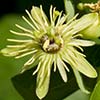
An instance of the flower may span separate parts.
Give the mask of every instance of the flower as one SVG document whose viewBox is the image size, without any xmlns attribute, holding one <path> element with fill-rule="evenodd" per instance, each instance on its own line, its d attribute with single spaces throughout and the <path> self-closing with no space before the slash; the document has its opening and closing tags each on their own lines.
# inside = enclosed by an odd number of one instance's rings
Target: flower
<svg viewBox="0 0 100 100">
<path fill-rule="evenodd" d="M 89 62 L 85 59 L 85 55 L 81 53 L 83 52 L 83 51 L 82 47 L 90 46 L 94 45 L 94 42 L 85 40 L 78 38 L 82 35 L 76 33 L 87 27 L 91 24 L 91 21 L 86 22 L 84 19 L 75 20 L 77 15 L 72 19 L 70 21 L 66 22 L 67 18 L 68 15 L 64 15 L 63 13 L 58 11 L 54 8 L 51 5 L 50 10 L 50 22 L 49 20 L 45 14 L 42 8 L 42 6 L 40 6 L 40 8 L 33 6 L 31 11 L 31 15 L 26 9 L 26 12 L 31 20 L 30 21 L 25 18 L 24 16 L 22 17 L 29 25 L 32 29 L 28 29 L 16 24 L 17 27 L 22 30 L 22 32 L 18 32 L 11 30 L 10 32 L 16 35 L 24 37 L 25 35 L 26 39 L 19 40 L 17 39 L 6 39 L 9 41 L 15 43 L 15 44 L 10 45 L 6 45 L 8 46 L 0 51 L 6 56 L 13 56 L 16 58 L 20 58 L 29 55 L 33 56 L 24 64 L 22 71 L 23 72 L 26 70 L 30 69 L 34 64 L 38 66 L 37 67 L 35 71 L 34 70 L 33 75 L 37 73 L 37 81 L 36 92 L 37 96 L 41 99 L 45 97 L 47 93 L 49 88 L 50 78 L 51 70 L 53 66 L 54 69 L 54 73 L 58 67 L 58 69 L 60 74 L 64 82 L 67 82 L 67 76 L 66 69 L 69 73 L 69 69 L 66 63 L 68 63 L 72 68 L 74 72 L 77 79 L 77 81 L 79 84 L 79 86 L 82 90 L 87 92 L 84 88 L 79 72 L 80 72 L 89 77 L 94 78 L 98 75 L 97 74 L 95 70 L 92 66 L 92 65 L 88 63 Z M 78 50 L 79 48 L 82 52 L 79 52 Z"/>
</svg>

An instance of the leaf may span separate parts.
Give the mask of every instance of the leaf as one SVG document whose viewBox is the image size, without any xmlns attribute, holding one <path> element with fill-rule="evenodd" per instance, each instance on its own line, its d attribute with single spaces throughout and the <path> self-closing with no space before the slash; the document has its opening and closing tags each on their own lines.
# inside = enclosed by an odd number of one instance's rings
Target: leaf
<svg viewBox="0 0 100 100">
<path fill-rule="evenodd" d="M 10 78 L 15 75 L 21 70 L 21 66 L 24 61 L 23 59 L 22 63 L 20 60 L 15 61 L 13 58 L 4 57 L 4 56 L 0 54 L 0 100 L 23 100 L 19 94 L 18 96 L 18 94 L 14 88 L 11 82 Z M 0 45 L 0 49 L 4 48 L 7 43 L 6 39 L 7 39 L 8 36 L 10 39 L 11 35 L 9 31 L 9 30 L 14 28 L 15 23 L 22 23 L 24 22 L 20 19 L 19 15 L 15 14 L 10 14 L 8 15 L 2 16 L 0 19 L 0 42 L 1 40 Z"/>
<path fill-rule="evenodd" d="M 75 92 L 71 95 L 64 99 L 65 100 L 89 100 L 89 95 L 88 95 L 84 93 L 79 90 Z"/>
<path fill-rule="evenodd" d="M 94 90 L 91 95 L 90 100 L 100 100 L 100 81 L 98 81 L 94 89 Z"/>
<path fill-rule="evenodd" d="M 97 68 L 98 73 L 97 84 L 96 84 L 94 89 L 91 95 L 90 100 L 99 100 L 100 98 L 100 67 Z"/>
<path fill-rule="evenodd" d="M 46 97 L 43 99 L 41 100 L 61 100 L 67 96 L 71 94 L 78 89 L 78 88 L 75 78 L 74 78 L 72 73 L 70 73 L 70 77 L 67 83 L 64 83 L 60 76 L 58 71 L 54 73 L 54 72 L 51 73 L 51 77 L 49 91 Z M 37 75 L 33 76 L 32 75 L 34 69 L 30 69 L 32 70 L 29 70 L 12 78 L 13 85 L 14 85 L 17 90 L 22 96 L 24 99 L 25 100 L 39 100 L 36 95 L 35 90 L 36 92 L 36 76 Z"/>
<path fill-rule="evenodd" d="M 78 89 L 79 89 L 78 85 L 77 85 L 75 77 L 74 77 L 72 72 L 71 69 L 69 74 L 68 72 L 68 78 L 69 78 L 67 83 L 64 83 L 58 71 L 54 73 L 53 71 L 51 74 L 50 85 L 48 94 L 47 94 L 45 98 L 41 100 L 61 100 L 68 96 L 74 92 Z M 36 75 L 34 76 L 32 76 L 32 74 L 34 70 L 35 69 L 30 69 L 32 70 L 28 70 L 22 74 L 16 75 L 16 76 L 12 78 L 12 81 L 14 86 L 24 99 L 25 100 L 40 100 L 37 97 L 35 91 L 36 93 Z M 85 78 L 83 77 L 86 87 L 88 87 L 89 90 L 93 90 L 92 89 L 94 85 L 95 80 L 94 79 L 90 79 L 86 77 Z"/>
<path fill-rule="evenodd" d="M 66 14 L 68 14 L 68 20 L 69 20 L 74 17 L 75 13 L 75 11 L 72 3 L 71 0 L 64 0 L 65 8 Z"/>
</svg>

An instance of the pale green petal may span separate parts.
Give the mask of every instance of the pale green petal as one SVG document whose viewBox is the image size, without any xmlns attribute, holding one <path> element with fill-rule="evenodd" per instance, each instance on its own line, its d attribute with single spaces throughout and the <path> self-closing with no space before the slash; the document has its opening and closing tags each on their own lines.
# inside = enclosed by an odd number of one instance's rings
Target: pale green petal
<svg viewBox="0 0 100 100">
<path fill-rule="evenodd" d="M 97 76 L 97 72 L 96 71 L 90 63 L 85 59 L 83 55 L 77 53 L 75 49 L 73 51 L 72 48 L 70 48 L 66 50 L 68 52 L 64 54 L 69 57 L 66 57 L 66 58 L 69 62 L 70 65 L 75 68 L 82 73 L 87 76 L 91 78 L 96 78 Z"/>
<path fill-rule="evenodd" d="M 74 52 L 71 52 L 71 49 L 70 51 L 71 55 L 70 55 L 72 59 L 72 63 L 71 61 L 72 66 L 85 75 L 91 78 L 96 78 L 97 77 L 97 73 L 95 69 L 93 67 L 83 56 L 78 54 L 78 52 L 77 54 L 74 49 Z"/>
<path fill-rule="evenodd" d="M 75 14 L 75 10 L 73 5 L 71 1 L 72 0 L 64 0 L 64 2 L 66 14 L 70 14 L 69 15 L 67 19 L 68 21 L 69 19 L 70 21 L 71 17 L 72 19 Z"/>
<path fill-rule="evenodd" d="M 49 58 L 47 62 L 46 60 L 46 65 L 42 66 L 44 64 L 42 63 L 41 62 L 41 67 L 39 71 L 38 70 L 37 83 L 36 92 L 37 96 L 41 99 L 45 97 L 47 93 L 49 88 L 50 76 L 52 64 L 52 56 L 46 56 Z M 43 71 L 42 67 L 45 67 L 45 71 L 43 75 L 41 77 L 41 75 Z M 46 59 L 46 58 L 45 57 L 45 59 Z M 44 60 L 44 62 L 45 62 L 45 61 Z"/>
<path fill-rule="evenodd" d="M 44 21 L 42 19 L 41 12 L 40 8 L 35 6 L 33 6 L 31 10 L 31 13 L 33 18 L 36 22 L 40 23 L 39 20 Z M 39 15 L 40 15 L 40 16 L 39 17 Z"/>
<path fill-rule="evenodd" d="M 47 17 L 42 8 L 42 6 L 40 6 L 40 8 L 43 20 L 44 20 L 44 23 L 47 27 L 49 24 L 49 22 Z"/>
<path fill-rule="evenodd" d="M 64 82 L 67 82 L 67 75 L 63 64 L 60 57 L 58 55 L 57 60 L 57 66 L 60 74 Z"/>
<path fill-rule="evenodd" d="M 76 33 L 86 28 L 95 22 L 97 18 L 97 13 L 93 13 L 91 14 L 92 13 L 82 16 L 79 20 L 78 18 L 76 25 L 73 26 L 73 29 Z"/>
<path fill-rule="evenodd" d="M 5 56 L 14 56 L 18 55 L 18 52 L 14 53 L 11 52 L 19 50 L 16 48 L 10 49 L 12 48 L 5 48 L 1 50 L 1 53 Z M 13 54 L 10 54 L 11 53 Z"/>
<path fill-rule="evenodd" d="M 77 45 L 87 47 L 88 46 L 92 46 L 96 43 L 95 42 L 86 40 L 74 39 L 68 44 L 73 44 L 74 47 L 74 45 L 79 46 Z"/>
<path fill-rule="evenodd" d="M 62 31 L 62 34 L 64 34 L 64 37 L 68 38 L 66 36 L 69 34 L 75 34 L 83 30 L 91 25 L 96 21 L 97 17 L 95 17 L 95 14 L 88 14 L 86 15 L 85 15 L 79 19 L 75 20 L 71 23 L 68 25 L 66 23 Z"/>
<path fill-rule="evenodd" d="M 39 99 L 40 98 L 41 99 L 45 97 L 48 91 L 50 79 L 50 75 L 49 77 L 45 71 L 45 77 L 42 78 L 45 78 L 41 86 L 39 88 L 38 86 L 38 82 L 37 84 L 36 93 Z"/>
<path fill-rule="evenodd" d="M 76 69 L 85 75 L 91 78 L 96 78 L 97 77 L 97 73 L 95 69 L 93 67 L 84 57 L 80 56 L 79 57 L 78 55 L 77 60 L 78 58 L 76 66 L 74 66 Z"/>
<path fill-rule="evenodd" d="M 44 23 L 46 22 L 44 21 L 47 20 L 46 16 L 44 13 L 42 13 L 40 8 L 33 6 L 31 12 L 33 19 L 39 24 L 40 28 L 44 30 L 44 32 L 46 32 L 46 28 Z M 42 19 L 46 18 L 45 20 L 44 20 Z M 45 16 L 45 17 L 44 18 L 44 16 Z"/>
</svg>

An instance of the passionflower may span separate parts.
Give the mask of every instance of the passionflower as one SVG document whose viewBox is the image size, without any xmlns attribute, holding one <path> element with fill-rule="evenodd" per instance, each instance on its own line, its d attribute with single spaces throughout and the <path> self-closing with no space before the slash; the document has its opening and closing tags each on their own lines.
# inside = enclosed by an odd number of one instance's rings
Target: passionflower
<svg viewBox="0 0 100 100">
<path fill-rule="evenodd" d="M 31 11 L 31 15 L 26 9 L 26 12 L 28 15 L 30 19 L 30 21 L 26 18 L 23 16 L 22 18 L 29 24 L 30 28 L 30 29 L 24 27 L 17 24 L 15 25 L 21 30 L 23 30 L 21 32 L 17 32 L 12 30 L 10 32 L 18 36 L 27 37 L 23 39 L 6 39 L 9 41 L 14 43 L 11 45 L 7 45 L 7 47 L 1 50 L 4 56 L 13 56 L 17 59 L 28 55 L 31 55 L 31 57 L 24 65 L 22 69 L 22 72 L 29 69 L 35 65 L 37 65 L 37 67 L 35 71 L 34 70 L 33 75 L 37 73 L 36 93 L 39 98 L 41 99 L 45 97 L 48 91 L 49 87 L 51 70 L 53 67 L 54 71 L 55 72 L 57 68 L 64 82 L 67 82 L 67 75 L 66 71 L 70 72 L 69 71 L 69 69 L 67 65 L 68 64 L 71 66 L 75 74 L 79 86 L 83 91 L 88 92 L 84 87 L 82 81 L 81 77 L 79 72 L 80 72 L 88 77 L 93 78 L 94 78 L 98 75 L 97 74 L 95 70 L 89 62 L 85 59 L 85 55 L 81 53 L 83 52 L 82 46 L 83 47 L 90 46 L 94 45 L 94 42 L 81 39 L 82 38 L 79 38 L 81 35 L 77 33 L 87 27 L 91 24 L 91 23 L 90 19 L 88 22 L 83 19 L 77 20 L 76 19 L 77 14 L 74 18 L 67 22 L 66 19 L 67 19 L 67 15 L 65 15 L 61 12 L 57 11 L 56 9 L 51 6 L 50 9 L 50 21 L 47 17 L 42 8 L 42 6 L 40 6 L 40 8 L 33 6 Z M 78 51 L 80 48 L 81 52 Z"/>
<path fill-rule="evenodd" d="M 93 4 L 94 3 L 86 3 L 82 6 L 89 8 L 90 12 L 89 14 L 86 14 L 83 16 L 86 20 L 91 19 L 91 21 L 94 20 L 93 24 L 92 24 L 88 27 L 80 32 L 81 35 L 82 33 L 83 37 L 83 38 L 88 39 L 94 40 L 97 44 L 100 44 L 100 39 L 99 41 L 100 35 L 100 0 L 98 2 Z"/>
</svg>

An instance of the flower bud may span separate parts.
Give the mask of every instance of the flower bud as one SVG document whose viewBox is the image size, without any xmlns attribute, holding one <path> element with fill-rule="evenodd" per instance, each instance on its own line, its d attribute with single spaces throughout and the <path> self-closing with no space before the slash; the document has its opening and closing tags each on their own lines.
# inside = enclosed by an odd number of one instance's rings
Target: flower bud
<svg viewBox="0 0 100 100">
<path fill-rule="evenodd" d="M 86 18 L 86 20 L 91 19 L 91 21 L 94 20 L 92 24 L 88 27 L 81 31 L 80 30 L 80 34 L 82 34 L 83 38 L 86 39 L 92 39 L 90 40 L 98 39 L 99 36 L 100 38 L 100 18 L 98 13 L 92 13 L 82 16 Z"/>
<path fill-rule="evenodd" d="M 79 3 L 77 6 L 78 9 L 80 10 L 84 10 L 84 4 L 83 3 Z"/>
</svg>

